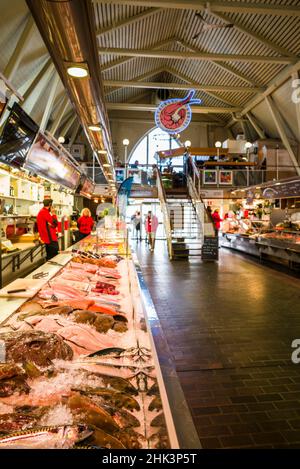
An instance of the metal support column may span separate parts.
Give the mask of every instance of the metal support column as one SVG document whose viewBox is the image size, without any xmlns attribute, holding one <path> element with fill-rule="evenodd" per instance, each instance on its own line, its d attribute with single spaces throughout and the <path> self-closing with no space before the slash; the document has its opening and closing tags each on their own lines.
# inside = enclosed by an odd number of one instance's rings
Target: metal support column
<svg viewBox="0 0 300 469">
<path fill-rule="evenodd" d="M 93 152 L 93 164 L 92 171 L 93 169 L 92 173 L 92 177 L 94 184 L 95 182 L 95 162 L 96 158 L 95 156 L 95 152 Z"/>
<path fill-rule="evenodd" d="M 274 102 L 270 96 L 266 96 L 265 99 L 266 102 L 277 129 L 277 130 L 284 145 L 291 159 L 297 173 L 300 177 L 300 169 L 299 167 L 297 158 L 293 150 L 288 138 L 285 130 L 279 113 Z"/>
<path fill-rule="evenodd" d="M 42 119 L 40 126 L 41 130 L 43 131 L 46 129 L 52 110 L 58 85 L 59 85 L 60 79 L 59 75 L 56 73 L 53 80 L 45 110 Z"/>
<path fill-rule="evenodd" d="M 33 18 L 30 13 L 26 23 L 26 24 L 16 45 L 13 53 L 9 61 L 4 70 L 3 74 L 8 80 L 12 80 L 13 77 L 21 61 L 22 57 L 22 53 L 27 44 L 30 39 L 33 32 L 34 22 Z"/>
</svg>

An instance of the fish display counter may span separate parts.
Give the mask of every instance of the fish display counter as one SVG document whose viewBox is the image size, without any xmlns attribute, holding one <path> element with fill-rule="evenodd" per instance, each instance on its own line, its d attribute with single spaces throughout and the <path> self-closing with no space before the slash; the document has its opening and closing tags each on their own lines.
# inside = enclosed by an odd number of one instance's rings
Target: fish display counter
<svg viewBox="0 0 300 469">
<path fill-rule="evenodd" d="M 138 276 L 136 261 L 125 255 L 121 239 L 102 242 L 98 237 L 89 237 L 42 266 L 24 280 L 24 285 L 14 289 L 9 286 L 0 292 L 0 449 L 35 448 L 105 448 L 114 449 L 179 448 L 178 431 L 174 424 L 173 414 L 155 347 Z M 188 419 L 187 426 L 192 431 L 190 415 L 186 414 Z"/>
<path fill-rule="evenodd" d="M 222 247 L 234 249 L 260 258 L 261 259 L 266 259 L 276 263 L 285 265 L 292 269 L 299 270 L 300 260 L 300 237 L 299 232 L 291 232 L 285 231 L 279 232 L 274 230 L 269 230 L 264 233 L 259 233 L 252 235 L 245 235 L 229 233 L 222 233 L 220 236 L 220 243 Z"/>
</svg>

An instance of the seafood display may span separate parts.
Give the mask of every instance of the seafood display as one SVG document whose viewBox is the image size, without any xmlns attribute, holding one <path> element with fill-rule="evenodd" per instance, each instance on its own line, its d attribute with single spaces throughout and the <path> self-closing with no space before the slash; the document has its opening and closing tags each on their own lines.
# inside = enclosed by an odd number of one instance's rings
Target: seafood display
<svg viewBox="0 0 300 469">
<path fill-rule="evenodd" d="M 170 444 L 149 337 L 141 303 L 137 295 L 137 285 L 131 260 L 118 254 L 104 254 L 102 246 L 100 255 L 89 243 L 87 251 L 75 251 L 70 261 L 51 279 L 47 281 L 35 297 L 25 303 L 0 326 L 0 343 L 2 358 L 0 365 L 0 449 L 53 448 L 107 448 L 111 449 L 170 448 Z"/>
</svg>

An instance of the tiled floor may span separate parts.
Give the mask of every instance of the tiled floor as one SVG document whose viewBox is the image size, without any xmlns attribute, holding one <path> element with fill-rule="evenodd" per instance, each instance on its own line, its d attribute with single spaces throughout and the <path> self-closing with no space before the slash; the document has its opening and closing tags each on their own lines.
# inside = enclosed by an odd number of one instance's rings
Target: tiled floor
<svg viewBox="0 0 300 469">
<path fill-rule="evenodd" d="M 142 244 L 137 250 L 143 272 L 163 327 L 187 401 L 191 410 L 198 433 L 204 448 L 263 447 L 300 447 L 300 365 L 294 365 L 291 361 L 291 342 L 296 338 L 300 338 L 300 279 L 288 275 L 259 264 L 250 258 L 225 250 L 221 252 L 219 263 L 203 263 L 199 261 L 169 261 L 166 254 L 164 242 L 157 242 L 156 251 L 151 255 Z"/>
</svg>

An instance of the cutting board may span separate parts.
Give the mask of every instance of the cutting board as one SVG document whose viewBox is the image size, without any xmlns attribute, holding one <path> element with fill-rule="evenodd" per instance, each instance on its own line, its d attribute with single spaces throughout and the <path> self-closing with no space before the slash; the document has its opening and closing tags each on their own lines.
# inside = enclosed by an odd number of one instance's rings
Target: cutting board
<svg viewBox="0 0 300 469">
<path fill-rule="evenodd" d="M 14 281 L 5 287 L 0 290 L 0 297 L 23 298 L 32 298 L 43 286 L 46 282 L 45 279 L 30 279 L 24 278 L 26 279 L 18 279 Z M 6 292 L 13 290 L 22 289 L 26 288 L 26 291 L 17 293 L 9 294 Z"/>
</svg>

